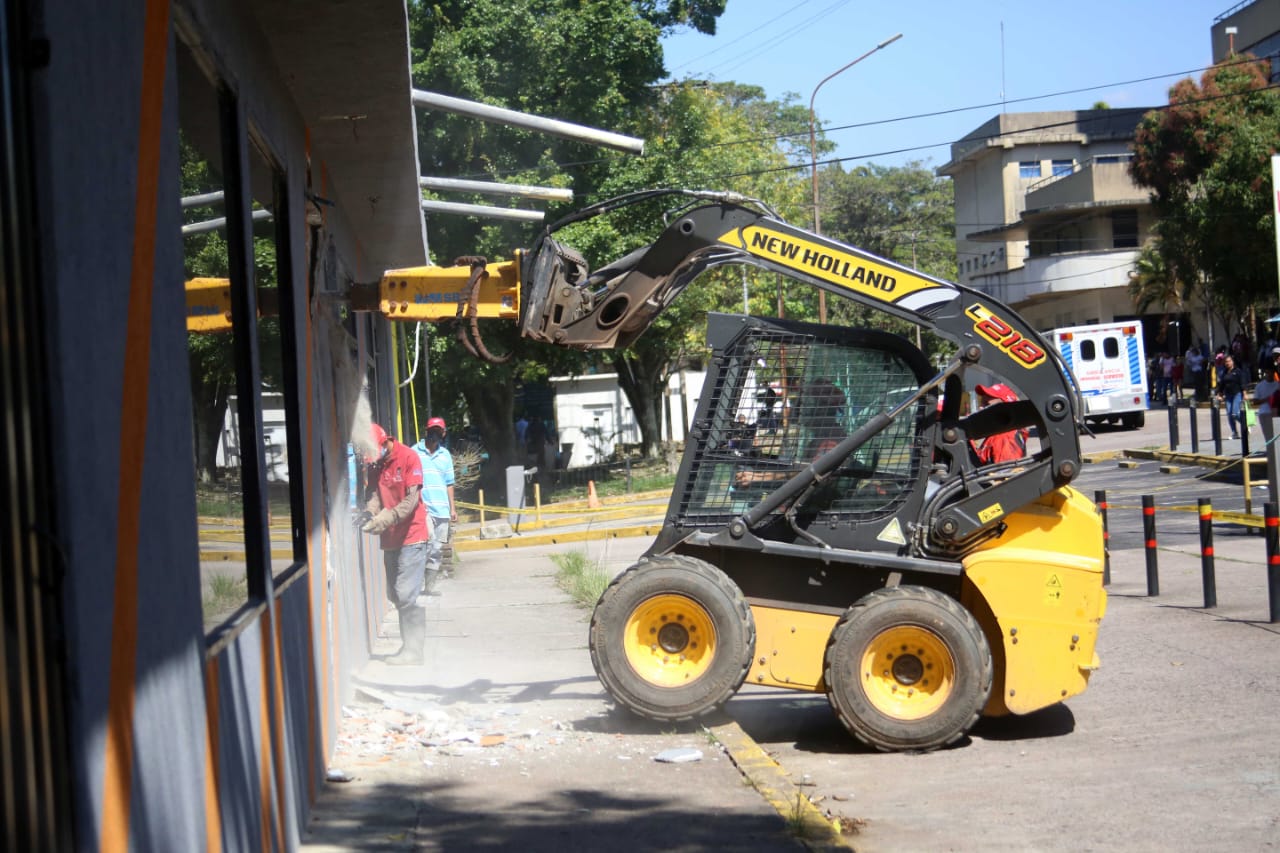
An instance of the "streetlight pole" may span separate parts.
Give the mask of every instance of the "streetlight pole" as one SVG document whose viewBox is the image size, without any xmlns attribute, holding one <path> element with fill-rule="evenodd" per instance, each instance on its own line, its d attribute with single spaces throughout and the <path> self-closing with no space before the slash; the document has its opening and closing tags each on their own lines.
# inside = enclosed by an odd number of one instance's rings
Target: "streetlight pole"
<svg viewBox="0 0 1280 853">
<path fill-rule="evenodd" d="M 809 112 L 810 145 L 811 153 L 811 178 L 812 188 L 814 233 L 821 234 L 821 227 L 819 209 L 819 196 L 816 153 L 816 132 L 814 102 L 819 89 L 827 82 L 876 52 L 886 47 L 903 36 L 901 32 L 883 41 L 867 52 L 848 63 L 819 82 L 814 89 L 810 99 Z M 827 318 L 825 290 L 819 290 L 819 322 L 825 323 Z"/>
</svg>

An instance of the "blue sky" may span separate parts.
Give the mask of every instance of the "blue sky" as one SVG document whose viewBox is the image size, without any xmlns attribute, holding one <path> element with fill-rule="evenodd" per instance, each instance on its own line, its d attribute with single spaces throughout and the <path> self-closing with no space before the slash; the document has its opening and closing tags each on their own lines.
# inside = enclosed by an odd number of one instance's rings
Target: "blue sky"
<svg viewBox="0 0 1280 853">
<path fill-rule="evenodd" d="M 664 40 L 667 70 L 676 78 L 728 80 L 761 86 L 772 99 L 793 91 L 806 109 L 815 86 L 829 74 L 900 31 L 904 37 L 822 85 L 814 104 L 820 123 L 827 128 L 872 122 L 877 124 L 827 132 L 839 149 L 834 156 L 861 158 L 845 163 L 846 168 L 868 162 L 892 166 L 919 159 L 936 168 L 950 159 L 948 145 L 1001 111 L 1002 91 L 1008 112 L 1086 109 L 1101 99 L 1114 107 L 1166 105 L 1168 88 L 1190 72 L 1192 77 L 1211 62 L 1210 30 L 1214 18 L 1235 5 L 1231 0 L 1087 0 L 1053 4 L 1013 0 L 866 2 L 862 0 L 729 0 L 714 37 L 687 31 Z M 970 107 L 952 114 L 906 119 L 911 116 Z M 1080 89 L 1090 90 L 1053 97 L 1040 96 Z"/>
</svg>

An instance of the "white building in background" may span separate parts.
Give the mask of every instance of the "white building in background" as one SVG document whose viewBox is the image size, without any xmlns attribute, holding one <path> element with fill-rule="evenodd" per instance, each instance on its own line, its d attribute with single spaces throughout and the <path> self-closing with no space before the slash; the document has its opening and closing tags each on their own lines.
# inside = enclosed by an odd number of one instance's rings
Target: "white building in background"
<svg viewBox="0 0 1280 853">
<path fill-rule="evenodd" d="M 567 377 L 553 377 L 549 380 L 555 392 L 554 412 L 561 450 L 569 455 L 562 463 L 566 467 L 580 467 L 605 460 L 613 453 L 616 445 L 640 443 L 640 430 L 629 401 L 618 383 L 616 373 L 606 373 Z M 663 441 L 683 441 L 700 396 L 705 376 L 703 371 L 680 371 L 670 377 L 664 397 L 661 429 Z"/>
<path fill-rule="evenodd" d="M 1150 108 L 1135 108 L 1002 114 L 994 117 L 951 146 L 951 160 L 937 170 L 954 181 L 958 279 L 1011 305 L 1039 329 L 1136 317 L 1128 291 L 1129 277 L 1141 246 L 1148 241 L 1153 222 L 1148 191 L 1133 183 L 1127 171 L 1136 124 Z"/>
<path fill-rule="evenodd" d="M 265 449 L 265 471 L 268 482 L 288 482 L 286 413 L 282 394 L 264 391 L 261 398 Z M 240 461 L 240 451 L 238 411 L 238 398 L 233 394 L 229 399 L 217 448 L 215 463 L 220 468 L 238 468 Z"/>
</svg>

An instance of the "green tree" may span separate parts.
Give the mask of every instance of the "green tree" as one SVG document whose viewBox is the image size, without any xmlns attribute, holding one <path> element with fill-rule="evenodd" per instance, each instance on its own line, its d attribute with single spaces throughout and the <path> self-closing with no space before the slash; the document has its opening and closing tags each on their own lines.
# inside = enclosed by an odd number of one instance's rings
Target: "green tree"
<svg viewBox="0 0 1280 853">
<path fill-rule="evenodd" d="M 954 201 L 952 182 L 938 177 L 919 161 L 898 168 L 870 164 L 845 171 L 836 166 L 820 171 L 823 231 L 834 238 L 930 275 L 949 280 L 955 276 Z M 830 301 L 832 318 L 838 322 L 879 328 L 903 335 L 915 335 L 915 326 L 868 307 L 841 300 Z M 932 335 L 924 342 L 926 351 L 932 353 L 941 343 Z"/>
<path fill-rule="evenodd" d="M 1256 302 L 1272 300 L 1277 275 L 1270 187 L 1270 158 L 1280 144 L 1280 95 L 1268 87 L 1269 63 L 1245 56 L 1229 59 L 1204 72 L 1199 85 L 1187 78 L 1171 87 L 1169 108 L 1148 113 L 1138 125 L 1130 171 L 1137 184 L 1150 188 L 1153 207 L 1159 219 L 1154 229 L 1156 249 L 1171 281 L 1182 282 L 1187 289 L 1198 288 L 1207 303 L 1218 310 L 1226 320 L 1237 324 Z"/>
<path fill-rule="evenodd" d="M 659 38 L 666 30 L 687 25 L 711 33 L 724 0 L 664 0 L 658 3 L 617 0 L 454 0 L 450 2 L 411 2 L 410 21 L 415 86 L 523 111 L 631 133 L 638 118 L 658 99 L 653 85 L 665 75 Z M 474 177 L 572 187 L 579 201 L 548 208 L 549 221 L 598 196 L 598 187 L 629 155 L 604 151 L 584 144 L 447 114 L 430 113 L 419 124 L 423 174 Z M 464 398 L 472 421 L 483 433 L 498 469 L 519 458 L 513 443 L 515 383 L 535 381 L 553 372 L 578 372 L 586 367 L 586 356 L 519 340 L 510 325 L 487 324 L 483 335 L 493 350 L 513 355 L 505 366 L 473 362 L 448 334 L 433 336 L 434 364 L 449 366 L 433 377 L 436 400 Z M 531 244 L 534 232 L 530 227 L 459 217 L 431 217 L 427 226 L 434 257 L 445 264 L 462 255 L 483 254 L 494 260 L 506 256 L 510 247 Z"/>
<path fill-rule="evenodd" d="M 646 157 L 617 163 L 598 190 L 605 197 L 647 187 L 731 190 L 766 201 L 785 217 L 803 208 L 803 186 L 787 169 L 787 153 L 771 133 L 787 134 L 808 119 L 791 101 L 768 101 L 762 89 L 734 84 L 717 85 L 681 84 L 666 88 L 636 126 L 647 141 Z M 627 349 L 606 354 L 635 413 L 645 455 L 656 456 L 660 445 L 663 391 L 673 371 L 704 357 L 706 313 L 712 310 L 741 311 L 743 275 L 748 278 L 748 292 L 772 292 L 773 277 L 757 270 L 734 268 L 708 271 L 661 313 L 649 329 Z M 655 240 L 664 226 L 664 212 L 682 201 L 666 196 L 564 230 L 564 241 L 581 250 L 594 268 Z M 771 303 L 757 297 L 760 308 Z"/>
<path fill-rule="evenodd" d="M 1155 307 L 1164 312 L 1159 327 L 1161 337 L 1167 328 L 1171 314 L 1181 314 L 1191 291 L 1176 275 L 1155 244 L 1149 244 L 1141 249 L 1130 276 L 1129 292 L 1138 314 L 1145 314 Z"/>
</svg>

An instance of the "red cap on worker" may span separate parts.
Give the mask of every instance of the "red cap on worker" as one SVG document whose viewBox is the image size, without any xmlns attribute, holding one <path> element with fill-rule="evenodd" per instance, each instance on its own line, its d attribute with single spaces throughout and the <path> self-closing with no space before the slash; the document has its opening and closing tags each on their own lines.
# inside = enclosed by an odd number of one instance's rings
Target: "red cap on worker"
<svg viewBox="0 0 1280 853">
<path fill-rule="evenodd" d="M 359 453 L 367 464 L 373 464 L 383 457 L 384 446 L 390 438 L 383 427 L 376 423 L 371 423 L 369 430 L 369 441 L 371 446 L 361 447 Z"/>
<path fill-rule="evenodd" d="M 438 427 L 441 431 L 443 433 L 447 432 L 446 422 L 443 418 L 436 416 L 438 417 L 431 417 L 427 422 L 426 426 L 427 430 Z"/>
<path fill-rule="evenodd" d="M 996 383 L 985 386 L 980 384 L 976 386 L 977 392 L 985 396 L 993 398 L 1003 402 L 1015 402 L 1018 398 L 1016 394 L 1007 386 L 1001 383 Z"/>
</svg>

